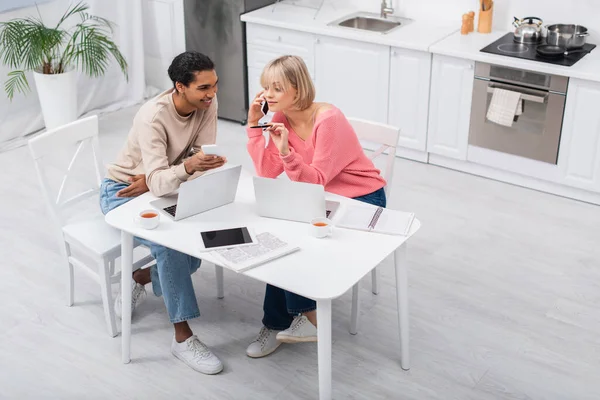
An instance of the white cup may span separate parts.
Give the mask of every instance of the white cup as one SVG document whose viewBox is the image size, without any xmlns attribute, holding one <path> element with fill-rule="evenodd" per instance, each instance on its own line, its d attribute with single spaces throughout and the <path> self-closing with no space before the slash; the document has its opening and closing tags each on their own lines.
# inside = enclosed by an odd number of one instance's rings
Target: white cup
<svg viewBox="0 0 600 400">
<path fill-rule="evenodd" d="M 134 219 L 137 224 L 141 227 L 149 230 L 154 229 L 159 226 L 160 220 L 159 214 L 156 210 L 152 210 L 148 209 L 150 210 L 145 210 L 141 211 L 138 215 L 136 215 Z"/>
<path fill-rule="evenodd" d="M 310 232 L 313 237 L 320 238 L 324 238 L 332 235 L 333 229 L 333 224 L 331 220 L 327 218 L 323 217 L 321 218 L 316 218 L 311 221 L 310 228 Z"/>
</svg>

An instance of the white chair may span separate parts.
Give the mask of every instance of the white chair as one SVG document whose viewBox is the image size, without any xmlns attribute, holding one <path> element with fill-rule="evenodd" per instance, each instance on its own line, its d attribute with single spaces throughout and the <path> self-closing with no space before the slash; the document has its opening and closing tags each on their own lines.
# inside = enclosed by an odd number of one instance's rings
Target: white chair
<svg viewBox="0 0 600 400">
<path fill-rule="evenodd" d="M 99 190 L 103 175 L 103 169 L 99 150 L 98 135 L 98 116 L 91 116 L 51 130 L 31 139 L 28 143 L 42 191 L 49 208 L 51 217 L 54 221 L 61 252 L 65 259 L 68 286 L 67 305 L 72 307 L 74 300 L 74 266 L 79 267 L 100 284 L 105 317 L 109 334 L 114 338 L 118 333 L 115 318 L 111 286 L 115 282 L 120 282 L 120 272 L 115 273 L 115 260 L 121 256 L 121 235 L 119 231 L 107 225 L 100 211 L 99 206 L 95 207 L 96 213 L 74 222 L 69 222 L 74 206 L 87 199 L 95 198 L 98 205 Z M 69 147 L 77 147 L 64 174 L 58 193 L 53 195 L 47 174 L 48 170 L 43 162 L 47 156 L 60 152 Z M 67 183 L 77 180 L 72 176 L 82 174 L 75 166 L 86 147 L 91 150 L 94 174 L 91 182 L 82 182 L 80 178 L 75 183 L 86 188 L 77 194 L 64 200 Z M 218 298 L 223 298 L 223 276 L 222 267 L 217 267 Z M 152 256 L 147 256 L 134 263 L 134 271 L 153 261 Z"/>
<path fill-rule="evenodd" d="M 400 133 L 400 129 L 396 127 L 388 125 L 355 118 L 348 118 L 349 121 L 363 145 L 370 147 L 374 145 L 379 147 L 368 157 L 372 160 L 378 157 L 388 150 L 385 169 L 383 172 L 383 176 L 387 183 L 384 189 L 388 204 L 390 204 L 390 196 L 393 178 L 394 167 L 396 156 L 396 149 Z M 359 282 L 353 286 L 352 295 L 352 305 L 350 331 L 353 335 L 357 333 L 358 323 L 359 301 Z M 371 272 L 372 282 L 372 294 L 378 295 L 378 271 L 375 267 Z"/>
</svg>

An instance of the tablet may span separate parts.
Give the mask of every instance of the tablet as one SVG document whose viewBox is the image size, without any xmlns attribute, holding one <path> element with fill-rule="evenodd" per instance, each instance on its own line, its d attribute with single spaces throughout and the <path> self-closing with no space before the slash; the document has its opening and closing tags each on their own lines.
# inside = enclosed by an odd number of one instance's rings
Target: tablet
<svg viewBox="0 0 600 400">
<path fill-rule="evenodd" d="M 252 231 L 246 227 L 238 227 L 229 229 L 200 232 L 201 239 L 200 242 L 200 247 L 201 251 L 210 251 L 218 249 L 227 248 L 250 245 L 258 243 L 257 239 Z"/>
</svg>

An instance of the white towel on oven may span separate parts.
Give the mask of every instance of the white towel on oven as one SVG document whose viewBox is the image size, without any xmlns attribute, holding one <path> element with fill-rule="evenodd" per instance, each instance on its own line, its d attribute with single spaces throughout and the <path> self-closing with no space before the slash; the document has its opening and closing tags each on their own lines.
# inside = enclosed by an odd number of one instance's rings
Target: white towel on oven
<svg viewBox="0 0 600 400">
<path fill-rule="evenodd" d="M 486 118 L 492 122 L 505 126 L 511 127 L 515 116 L 522 113 L 521 93 L 498 88 L 494 88 L 490 105 L 487 112 Z"/>
</svg>

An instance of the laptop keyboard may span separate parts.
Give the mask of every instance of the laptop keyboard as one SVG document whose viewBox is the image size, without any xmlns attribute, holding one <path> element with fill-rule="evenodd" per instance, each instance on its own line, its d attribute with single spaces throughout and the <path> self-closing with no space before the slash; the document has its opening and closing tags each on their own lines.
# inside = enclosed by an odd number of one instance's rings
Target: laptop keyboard
<svg viewBox="0 0 600 400">
<path fill-rule="evenodd" d="M 174 217 L 175 217 L 176 212 L 177 204 L 170 206 L 163 209 L 165 211 Z"/>
</svg>

